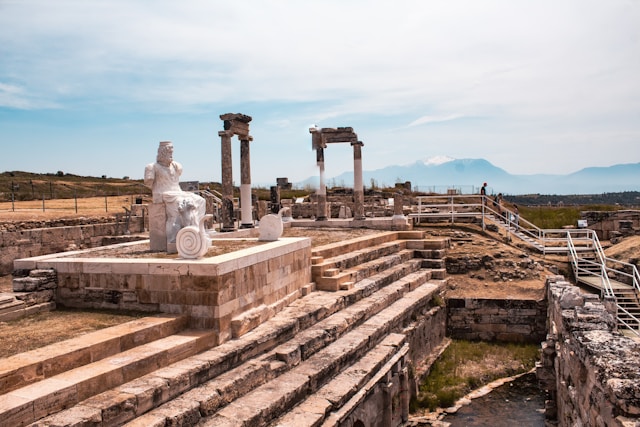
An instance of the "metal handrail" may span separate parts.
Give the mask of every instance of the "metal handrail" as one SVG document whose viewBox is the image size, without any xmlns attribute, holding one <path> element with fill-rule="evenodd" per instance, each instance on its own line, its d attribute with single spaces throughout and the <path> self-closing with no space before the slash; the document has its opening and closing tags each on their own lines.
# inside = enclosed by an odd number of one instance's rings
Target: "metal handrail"
<svg viewBox="0 0 640 427">
<path fill-rule="evenodd" d="M 626 327 L 626 331 L 627 329 L 640 338 L 640 319 L 637 318 L 631 313 L 623 307 L 617 304 L 617 309 L 621 311 L 631 318 L 635 323 L 635 327 L 626 321 L 619 315 L 617 315 L 617 321 Z"/>
<path fill-rule="evenodd" d="M 596 252 L 601 260 L 601 262 L 597 262 L 582 258 L 579 257 L 576 250 L 571 233 L 567 232 L 567 243 L 576 281 L 580 277 L 581 273 L 587 273 L 587 275 L 600 278 L 603 291 L 605 296 L 615 297 L 607 272 L 607 268 L 600 253 L 602 250 L 598 242 Z M 597 274 L 593 271 L 580 266 L 579 261 L 585 264 L 594 266 L 598 270 L 600 274 Z"/>
<path fill-rule="evenodd" d="M 576 279 L 587 276 L 599 277 L 603 296 L 612 297 L 619 311 L 625 313 L 629 318 L 640 325 L 640 321 L 631 313 L 619 304 L 609 277 L 609 273 L 630 277 L 637 295 L 640 295 L 640 275 L 635 265 L 612 259 L 606 257 L 595 231 L 588 229 L 541 229 L 534 224 L 523 218 L 513 221 L 514 212 L 501 206 L 499 210 L 493 209 L 493 200 L 483 195 L 469 195 L 449 194 L 434 196 L 418 196 L 417 212 L 409 215 L 417 219 L 433 217 L 448 218 L 453 223 L 457 217 L 476 217 L 481 219 L 483 230 L 487 219 L 491 220 L 508 231 L 515 230 L 521 237 L 530 238 L 529 243 L 545 254 L 553 252 L 567 251 Z M 579 251 L 592 250 L 596 258 L 592 260 L 579 256 Z M 610 268 L 607 264 L 617 263 L 626 267 L 631 273 Z M 624 319 L 617 316 L 621 324 L 637 333 Z"/>
<path fill-rule="evenodd" d="M 633 264 L 618 260 L 613 258 L 605 257 L 605 261 L 608 263 L 621 265 L 625 268 L 631 270 L 631 273 L 621 270 L 614 268 L 610 268 L 618 274 L 630 278 L 631 284 L 635 291 L 640 295 L 640 275 L 637 268 L 635 264 Z"/>
</svg>

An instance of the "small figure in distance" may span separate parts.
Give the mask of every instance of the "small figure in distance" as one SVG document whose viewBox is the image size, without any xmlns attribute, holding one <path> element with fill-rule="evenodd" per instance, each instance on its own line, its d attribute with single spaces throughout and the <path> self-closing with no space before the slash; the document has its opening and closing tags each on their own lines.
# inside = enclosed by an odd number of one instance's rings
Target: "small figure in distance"
<svg viewBox="0 0 640 427">
<path fill-rule="evenodd" d="M 480 194 L 482 199 L 482 203 L 485 204 L 486 204 L 486 188 L 487 184 L 488 183 L 484 182 L 480 190 Z"/>
</svg>

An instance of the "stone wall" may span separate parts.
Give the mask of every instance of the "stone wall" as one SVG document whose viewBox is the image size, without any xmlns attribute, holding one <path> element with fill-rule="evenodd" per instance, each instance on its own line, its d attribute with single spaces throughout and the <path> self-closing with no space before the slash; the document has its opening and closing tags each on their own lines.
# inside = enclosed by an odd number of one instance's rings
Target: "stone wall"
<svg viewBox="0 0 640 427">
<path fill-rule="evenodd" d="M 84 251 L 15 260 L 14 264 L 17 271 L 26 272 L 34 270 L 51 269 L 57 272 L 57 286 L 55 290 L 55 301 L 58 306 L 143 311 L 186 315 L 191 328 L 212 329 L 218 334 L 218 344 L 242 335 L 274 315 L 290 303 L 311 290 L 311 244 L 309 238 L 281 238 L 277 241 L 265 243 L 226 254 L 195 260 L 163 258 L 119 258 L 83 257 Z M 127 245 L 143 245 L 146 243 L 128 243 Z"/>
<path fill-rule="evenodd" d="M 581 218 L 587 221 L 588 228 L 594 230 L 600 240 L 609 240 L 621 236 L 626 236 L 635 235 L 640 233 L 640 211 L 636 210 L 622 210 L 620 211 L 585 211 L 581 212 Z"/>
<path fill-rule="evenodd" d="M 13 224 L 3 224 L 0 228 L 0 275 L 10 274 L 13 270 L 13 261 L 17 259 L 37 256 L 82 248 L 91 248 L 103 245 L 104 238 L 111 238 L 124 235 L 127 231 L 125 221 L 115 222 L 113 218 L 93 219 L 95 220 L 81 219 L 57 220 L 53 222 L 40 222 Z M 139 233 L 144 231 L 143 217 L 134 216 L 129 221 L 128 233 Z M 37 225 L 44 228 L 32 228 Z"/>
<path fill-rule="evenodd" d="M 549 392 L 550 396 L 546 409 L 548 425 L 571 426 L 640 426 L 640 343 L 622 335 L 615 330 L 615 317 L 606 309 L 613 306 L 610 301 L 601 302 L 597 295 L 581 293 L 580 289 L 565 281 L 561 275 L 547 278 L 548 318 L 548 336 L 542 347 L 542 355 L 537 371 L 541 386 Z"/>
<path fill-rule="evenodd" d="M 541 343 L 546 335 L 546 321 L 547 309 L 545 300 L 482 299 L 478 298 L 449 298 L 446 303 L 447 309 L 447 335 L 452 338 L 470 340 Z"/>
</svg>

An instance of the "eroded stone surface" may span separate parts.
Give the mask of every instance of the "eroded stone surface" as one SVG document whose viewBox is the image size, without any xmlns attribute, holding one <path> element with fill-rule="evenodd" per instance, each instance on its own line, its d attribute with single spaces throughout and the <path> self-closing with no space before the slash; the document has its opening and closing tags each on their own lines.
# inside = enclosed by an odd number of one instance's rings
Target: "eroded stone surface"
<svg viewBox="0 0 640 427">
<path fill-rule="evenodd" d="M 624 426 L 640 424 L 640 343 L 624 336 L 615 330 L 616 321 L 596 296 L 585 294 L 579 295 L 576 287 L 559 277 L 549 277 L 547 282 L 549 305 L 549 333 L 542 347 L 541 362 L 538 368 L 538 377 L 543 387 L 550 392 L 551 399 L 547 405 L 547 416 L 562 425 Z"/>
</svg>

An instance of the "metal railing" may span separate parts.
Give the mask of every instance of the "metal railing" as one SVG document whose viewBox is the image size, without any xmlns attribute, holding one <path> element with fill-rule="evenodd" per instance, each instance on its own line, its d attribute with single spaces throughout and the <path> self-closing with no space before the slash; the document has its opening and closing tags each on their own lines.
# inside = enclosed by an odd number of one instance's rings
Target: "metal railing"
<svg viewBox="0 0 640 427">
<path fill-rule="evenodd" d="M 600 287 L 603 291 L 603 296 L 608 296 L 615 297 L 607 271 L 604 254 L 595 234 L 596 233 L 592 233 L 595 239 L 594 251 L 596 254 L 596 261 L 579 256 L 574 243 L 571 233 L 567 233 L 567 244 L 569 251 L 569 259 L 572 266 L 576 281 L 585 276 L 594 277 L 600 280 L 601 285 Z"/>
<path fill-rule="evenodd" d="M 636 297 L 640 296 L 640 275 L 635 265 L 606 257 L 595 231 L 588 229 L 541 229 L 532 223 L 520 217 L 514 212 L 499 205 L 495 205 L 491 199 L 480 195 L 469 195 L 450 194 L 434 196 L 417 196 L 417 208 L 409 216 L 419 223 L 423 219 L 436 218 L 445 219 L 455 224 L 456 218 L 478 218 L 484 230 L 488 221 L 504 229 L 508 234 L 512 232 L 524 241 L 543 253 L 567 253 L 577 281 L 581 277 L 596 277 L 599 281 L 603 296 L 611 297 L 615 300 L 618 311 L 623 313 L 628 317 L 622 318 L 618 315 L 618 322 L 628 328 L 636 335 L 640 335 L 638 327 L 630 327 L 629 322 L 640 325 L 640 319 L 619 304 L 609 276 L 625 277 L 634 290 Z M 581 255 L 587 253 L 594 254 L 594 260 Z M 623 266 L 622 270 L 613 266 Z"/>
<path fill-rule="evenodd" d="M 623 325 L 624 327 L 635 335 L 640 337 L 640 320 L 636 317 L 630 312 L 616 303 L 618 312 L 617 319 L 618 323 Z M 618 314 L 621 312 L 627 316 L 627 318 Z M 632 321 L 633 323 L 629 322 Z"/>
<path fill-rule="evenodd" d="M 636 265 L 622 261 L 607 257 L 605 257 L 605 261 L 607 265 L 617 265 L 622 266 L 622 269 L 613 267 L 608 267 L 608 269 L 614 272 L 618 277 L 622 276 L 627 278 L 627 280 L 637 293 L 640 295 L 640 275 L 636 266 Z M 628 269 L 630 273 L 626 271 Z"/>
</svg>

